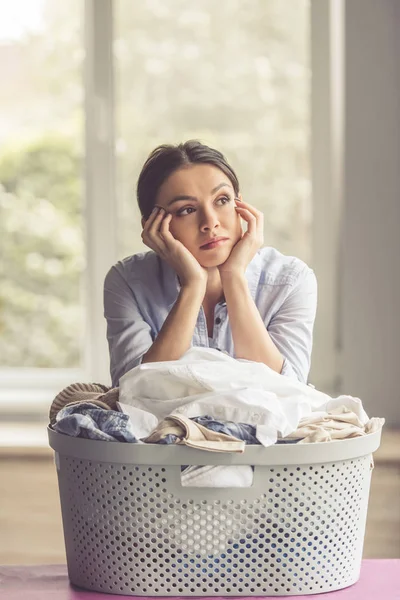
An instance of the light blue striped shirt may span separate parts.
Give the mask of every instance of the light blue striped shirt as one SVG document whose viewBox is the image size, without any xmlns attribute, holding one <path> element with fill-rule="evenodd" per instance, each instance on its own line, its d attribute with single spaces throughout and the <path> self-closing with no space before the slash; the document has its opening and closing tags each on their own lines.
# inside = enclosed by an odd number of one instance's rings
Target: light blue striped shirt
<svg viewBox="0 0 400 600">
<path fill-rule="evenodd" d="M 118 386 L 120 377 L 141 362 L 143 356 L 151 346 L 178 297 L 180 287 L 176 272 L 152 250 L 125 258 L 112 267 L 106 276 L 104 286 L 104 315 L 107 321 L 107 336 L 110 354 L 110 369 L 113 387 Z M 246 269 L 246 277 L 251 295 L 265 324 L 270 336 L 284 358 L 282 375 L 292 377 L 306 383 L 310 367 L 312 344 L 312 336 L 317 304 L 317 282 L 313 271 L 300 259 L 282 254 L 272 247 L 263 247 L 256 255 Z M 209 338 L 204 309 L 200 307 L 191 345 L 216 348 L 234 357 L 234 347 L 226 301 L 216 304 L 214 315 L 213 338 Z"/>
</svg>

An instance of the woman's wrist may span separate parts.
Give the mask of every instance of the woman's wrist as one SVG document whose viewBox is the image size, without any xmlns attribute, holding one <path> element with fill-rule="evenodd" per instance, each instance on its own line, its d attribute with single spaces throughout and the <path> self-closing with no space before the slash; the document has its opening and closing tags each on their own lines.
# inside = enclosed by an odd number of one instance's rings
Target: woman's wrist
<svg viewBox="0 0 400 600">
<path fill-rule="evenodd" d="M 242 282 L 246 281 L 245 273 L 243 271 L 239 270 L 230 270 L 228 271 L 220 271 L 220 275 L 222 286 L 232 284 L 230 283 Z"/>
<path fill-rule="evenodd" d="M 202 301 L 206 292 L 207 282 L 200 279 L 194 279 L 189 282 L 182 282 L 181 287 L 180 294 L 193 296 L 195 298 L 199 297 Z"/>
</svg>

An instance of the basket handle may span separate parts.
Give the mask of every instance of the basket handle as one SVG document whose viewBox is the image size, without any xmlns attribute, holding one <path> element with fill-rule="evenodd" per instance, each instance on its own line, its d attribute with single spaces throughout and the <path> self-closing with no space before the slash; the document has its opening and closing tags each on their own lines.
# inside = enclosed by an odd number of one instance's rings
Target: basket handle
<svg viewBox="0 0 400 600">
<path fill-rule="evenodd" d="M 261 496 L 265 491 L 265 483 L 268 467 L 259 465 L 254 466 L 253 481 L 251 486 L 247 487 L 208 487 L 182 486 L 182 474 L 180 465 L 170 465 L 165 473 L 165 479 L 164 486 L 170 494 L 183 499 L 206 500 L 211 500 L 220 499 L 218 500 L 243 499 L 252 500 Z"/>
</svg>

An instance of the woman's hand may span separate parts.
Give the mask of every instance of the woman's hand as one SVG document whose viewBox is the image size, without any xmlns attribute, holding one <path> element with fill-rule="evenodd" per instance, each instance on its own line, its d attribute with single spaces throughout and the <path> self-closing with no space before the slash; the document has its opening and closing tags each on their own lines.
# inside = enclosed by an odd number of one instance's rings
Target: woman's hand
<svg viewBox="0 0 400 600">
<path fill-rule="evenodd" d="M 174 269 L 178 276 L 182 287 L 197 285 L 204 286 L 205 291 L 208 278 L 208 273 L 206 269 L 202 267 L 198 261 L 182 243 L 174 238 L 169 229 L 169 225 L 172 218 L 171 214 L 166 212 L 163 208 L 156 206 L 148 219 L 145 223 L 142 233 L 142 239 L 145 245 L 153 250 Z"/>
<path fill-rule="evenodd" d="M 235 209 L 242 219 L 247 222 L 247 230 L 233 248 L 227 260 L 222 264 L 218 268 L 222 277 L 229 274 L 238 275 L 244 275 L 246 268 L 257 252 L 262 247 L 264 239 L 263 233 L 264 221 L 264 215 L 249 204 L 237 199 L 236 198 L 237 205 Z"/>
</svg>

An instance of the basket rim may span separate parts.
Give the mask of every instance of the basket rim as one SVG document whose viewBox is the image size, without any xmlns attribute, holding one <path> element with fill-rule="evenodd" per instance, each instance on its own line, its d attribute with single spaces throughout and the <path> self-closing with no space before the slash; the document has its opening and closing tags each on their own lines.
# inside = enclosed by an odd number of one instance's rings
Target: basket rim
<svg viewBox="0 0 400 600">
<path fill-rule="evenodd" d="M 71 457 L 98 462 L 145 465 L 291 465 L 328 463 L 357 458 L 373 453 L 379 448 L 382 432 L 382 428 L 373 433 L 359 437 L 327 442 L 296 444 L 277 444 L 267 447 L 260 445 L 246 445 L 243 453 L 228 453 L 207 451 L 176 444 L 170 445 L 101 441 L 69 436 L 58 432 L 47 426 L 49 445 L 57 453 Z"/>
</svg>

